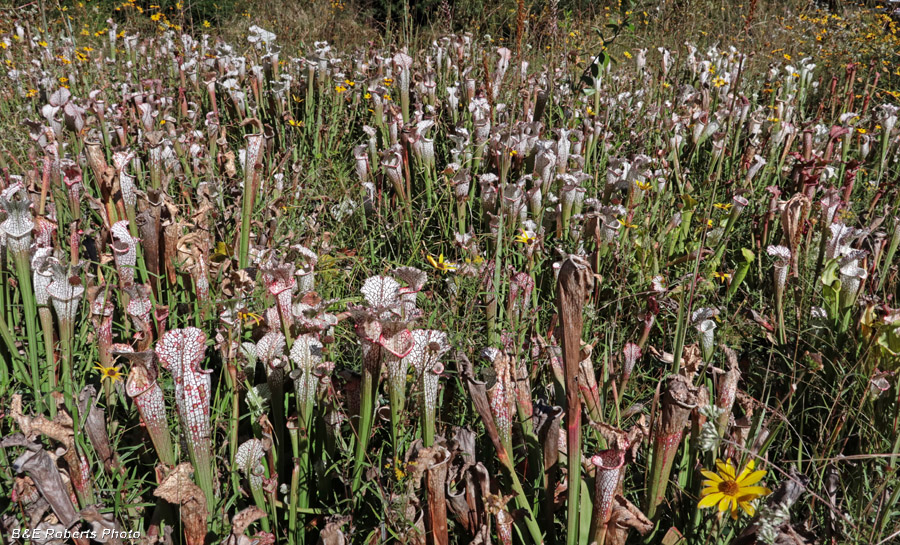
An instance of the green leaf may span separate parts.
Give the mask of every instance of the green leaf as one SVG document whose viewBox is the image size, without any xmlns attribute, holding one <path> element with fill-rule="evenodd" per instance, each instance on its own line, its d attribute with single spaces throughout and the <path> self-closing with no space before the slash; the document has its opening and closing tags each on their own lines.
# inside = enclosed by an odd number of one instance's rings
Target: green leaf
<svg viewBox="0 0 900 545">
<path fill-rule="evenodd" d="M 837 260 L 833 259 L 826 264 L 825 270 L 824 269 L 820 278 L 820 282 L 825 286 L 833 286 L 834 282 L 839 280 L 839 273 L 838 275 L 839 264 Z"/>
<path fill-rule="evenodd" d="M 900 326 L 893 324 L 889 324 L 885 327 L 884 327 L 877 338 L 877 342 L 886 352 L 892 356 L 900 356 Z"/>
<path fill-rule="evenodd" d="M 836 279 L 830 284 L 828 284 L 823 287 L 823 297 L 825 301 L 829 318 L 833 320 L 839 320 L 839 316 L 841 283 L 840 279 Z"/>
</svg>

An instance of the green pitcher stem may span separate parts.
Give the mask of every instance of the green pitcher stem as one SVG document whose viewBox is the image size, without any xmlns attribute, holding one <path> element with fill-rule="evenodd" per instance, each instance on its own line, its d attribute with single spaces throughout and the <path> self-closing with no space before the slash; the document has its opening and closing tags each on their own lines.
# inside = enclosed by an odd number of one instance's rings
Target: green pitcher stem
<svg viewBox="0 0 900 545">
<path fill-rule="evenodd" d="M 352 489 L 354 497 L 358 496 L 363 470 L 363 464 L 366 458 L 368 442 L 373 423 L 374 411 L 374 401 L 381 369 L 380 361 L 373 369 L 364 368 L 361 384 L 361 391 L 362 399 L 360 407 L 358 438 L 355 455 Z"/>
<path fill-rule="evenodd" d="M 300 473 L 300 463 L 298 459 L 294 464 L 291 475 L 290 492 L 290 506 L 288 511 L 289 543 L 293 544 L 302 543 L 304 539 L 305 532 L 301 532 L 297 533 L 297 509 Z"/>
<path fill-rule="evenodd" d="M 516 494 L 515 499 L 516 504 L 519 509 L 523 509 L 526 513 L 525 522 L 529 534 L 534 545 L 541 545 L 543 542 L 543 536 L 535 518 L 531 505 L 528 500 L 510 459 L 507 457 L 505 465 L 511 477 L 513 490 Z"/>
<path fill-rule="evenodd" d="M 201 446 L 201 452 L 195 452 L 196 448 L 190 448 L 190 458 L 193 463 L 195 476 L 198 485 L 203 491 L 206 498 L 209 510 L 212 511 L 215 504 L 215 500 L 213 478 L 212 455 Z"/>
<path fill-rule="evenodd" d="M 389 395 L 391 426 L 391 435 L 394 454 L 394 459 L 395 463 L 399 459 L 400 453 L 400 437 L 401 417 L 403 410 L 404 401 L 403 396 L 403 392 L 398 390 L 394 385 L 391 385 Z"/>
<path fill-rule="evenodd" d="M 72 379 L 72 343 L 74 335 L 74 323 L 70 320 L 59 320 L 60 338 L 60 360 L 62 364 L 61 375 L 61 380 L 66 407 L 71 411 L 75 407 L 73 386 Z"/>
<path fill-rule="evenodd" d="M 580 415 L 566 414 L 567 419 L 572 419 L 567 424 L 568 443 L 567 447 L 568 455 L 567 467 L 569 484 L 567 502 L 567 545 L 578 545 L 579 531 L 580 486 L 581 474 L 581 450 Z"/>
<path fill-rule="evenodd" d="M 675 456 L 681 441 L 681 433 L 675 435 L 675 437 L 669 436 L 658 438 L 654 442 L 652 465 L 648 496 L 648 506 L 646 514 L 649 519 L 653 520 L 657 512 L 658 506 L 664 497 Z"/>
<path fill-rule="evenodd" d="M 242 206 L 240 232 L 239 261 L 239 267 L 244 268 L 248 267 L 249 241 L 250 218 L 252 211 L 252 176 L 245 176 L 242 200 Z"/>
<path fill-rule="evenodd" d="M 297 463 L 299 467 L 300 475 L 300 481 L 297 496 L 297 507 L 305 509 L 310 506 L 310 479 L 311 473 L 309 459 L 310 461 L 310 438 L 313 407 L 313 401 L 309 400 L 301 406 L 299 426 L 297 437 L 298 457 Z"/>
<path fill-rule="evenodd" d="M 37 327 L 35 318 L 37 314 L 36 303 L 33 290 L 28 252 L 18 252 L 13 255 L 17 272 L 17 278 L 24 309 L 28 345 L 26 346 L 37 413 L 42 413 L 44 405 L 41 390 L 41 378 L 38 357 Z M 52 373 L 56 370 L 52 368 L 47 371 Z M 51 347 L 47 347 L 48 352 Z"/>
<path fill-rule="evenodd" d="M 53 371 L 55 367 L 54 354 L 54 327 L 52 311 L 48 306 L 39 306 L 38 311 L 42 329 L 45 348 L 46 369 L 51 371 L 50 378 L 50 384 L 51 390 L 55 389 L 57 380 L 56 375 Z M 50 406 L 51 414 L 55 412 L 55 406 Z"/>
<path fill-rule="evenodd" d="M 266 512 L 266 502 L 264 493 L 262 487 L 251 486 L 251 491 L 256 507 L 265 512 Z M 271 530 L 268 518 L 269 517 L 265 516 L 260 519 L 260 523 L 263 531 L 268 532 Z"/>
<path fill-rule="evenodd" d="M 434 444 L 435 428 L 435 415 L 433 409 L 425 408 L 423 412 L 423 442 L 425 447 L 430 447 Z"/>
</svg>

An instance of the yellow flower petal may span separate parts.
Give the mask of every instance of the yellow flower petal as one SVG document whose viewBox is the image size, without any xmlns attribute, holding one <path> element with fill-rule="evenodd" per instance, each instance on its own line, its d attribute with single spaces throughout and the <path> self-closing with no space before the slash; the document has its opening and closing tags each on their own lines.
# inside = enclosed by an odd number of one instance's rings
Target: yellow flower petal
<svg viewBox="0 0 900 545">
<path fill-rule="evenodd" d="M 711 507 L 715 505 L 725 497 L 722 493 L 715 493 L 710 495 L 703 497 L 699 503 L 698 502 L 698 507 L 703 508 Z"/>
<path fill-rule="evenodd" d="M 766 487 L 756 486 L 749 487 L 740 487 L 740 493 L 739 500 L 744 500 L 748 496 L 752 496 L 756 497 L 769 495 L 772 491 Z"/>
<path fill-rule="evenodd" d="M 729 504 L 732 500 L 732 498 L 728 496 L 723 495 L 723 499 L 719 502 L 718 508 L 720 512 L 724 512 L 729 509 Z"/>
<path fill-rule="evenodd" d="M 701 492 L 701 496 L 704 497 L 714 494 L 720 493 L 720 492 L 717 486 L 709 486 L 711 487 L 704 488 Z"/>
<path fill-rule="evenodd" d="M 723 478 L 729 478 L 729 480 L 735 480 L 735 469 L 730 459 L 725 463 L 720 460 L 717 460 L 716 463 L 718 469 Z"/>
<path fill-rule="evenodd" d="M 701 470 L 702 475 L 711 481 L 715 483 L 719 483 L 723 481 L 722 477 L 715 473 L 707 470 Z"/>
<path fill-rule="evenodd" d="M 765 476 L 766 472 L 765 470 L 760 470 L 751 473 L 741 479 L 738 479 L 738 484 L 742 487 L 751 486 L 757 483 Z"/>
<path fill-rule="evenodd" d="M 737 476 L 736 480 L 739 482 L 752 472 L 755 467 L 755 462 L 752 460 L 750 460 L 741 473 Z"/>
<path fill-rule="evenodd" d="M 744 501 L 740 501 L 742 502 L 739 502 L 740 507 L 750 516 L 754 516 L 755 512 L 755 508 L 748 502 Z"/>
</svg>

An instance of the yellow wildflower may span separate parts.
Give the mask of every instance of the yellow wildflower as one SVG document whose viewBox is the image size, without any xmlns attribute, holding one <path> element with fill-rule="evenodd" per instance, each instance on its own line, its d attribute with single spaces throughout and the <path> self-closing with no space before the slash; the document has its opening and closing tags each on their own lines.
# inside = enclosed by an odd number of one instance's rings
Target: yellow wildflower
<svg viewBox="0 0 900 545">
<path fill-rule="evenodd" d="M 740 474 L 736 476 L 736 469 L 730 458 L 727 463 L 717 459 L 718 473 L 705 470 L 700 471 L 706 479 L 702 483 L 704 488 L 701 492 L 702 498 L 698 505 L 701 509 L 717 505 L 720 512 L 730 511 L 732 519 L 738 519 L 739 508 L 752 517 L 755 513 L 755 509 L 750 502 L 760 497 L 770 494 L 771 490 L 763 486 L 756 486 L 766 474 L 765 470 L 754 471 L 754 461 L 750 461 Z"/>
<path fill-rule="evenodd" d="M 119 370 L 118 366 L 106 367 L 99 363 L 93 367 L 100 372 L 101 376 L 101 380 L 109 380 L 113 383 L 123 378 L 124 376 Z"/>
<path fill-rule="evenodd" d="M 437 260 L 431 255 L 427 255 L 427 260 L 432 267 L 443 273 L 457 270 L 457 265 L 445 260 L 444 255 L 440 254 Z"/>
<path fill-rule="evenodd" d="M 536 233 L 524 229 L 520 229 L 521 234 L 515 236 L 515 242 L 517 242 L 526 245 L 530 245 L 535 243 L 537 239 Z"/>
</svg>

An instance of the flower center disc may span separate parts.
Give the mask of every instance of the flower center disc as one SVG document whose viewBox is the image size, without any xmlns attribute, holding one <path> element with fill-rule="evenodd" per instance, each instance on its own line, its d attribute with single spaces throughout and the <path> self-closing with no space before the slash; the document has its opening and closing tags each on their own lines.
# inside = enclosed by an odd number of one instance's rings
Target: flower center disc
<svg viewBox="0 0 900 545">
<path fill-rule="evenodd" d="M 718 491 L 728 496 L 736 496 L 739 491 L 739 486 L 736 482 L 732 481 L 724 481 L 718 484 Z"/>
</svg>

